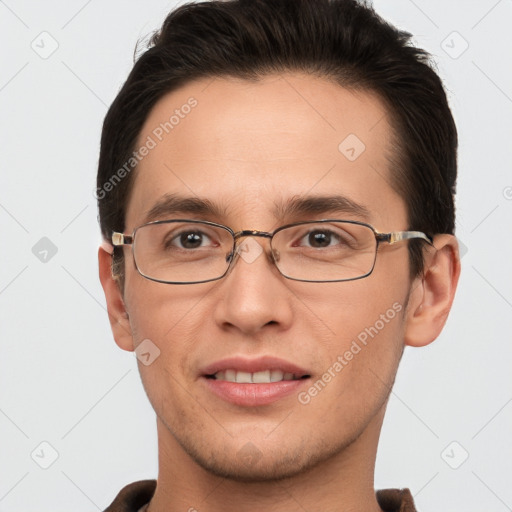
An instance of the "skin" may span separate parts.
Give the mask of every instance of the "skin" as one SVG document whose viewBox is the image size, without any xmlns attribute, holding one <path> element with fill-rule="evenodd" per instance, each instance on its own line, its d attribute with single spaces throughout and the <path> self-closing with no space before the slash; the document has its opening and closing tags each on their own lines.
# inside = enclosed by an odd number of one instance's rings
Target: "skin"
<svg viewBox="0 0 512 512">
<path fill-rule="evenodd" d="M 157 416 L 159 467 L 157 489 L 148 509 L 152 512 L 198 509 L 202 512 L 263 509 L 269 511 L 379 511 L 373 487 L 374 466 L 379 435 L 389 394 L 405 344 L 424 347 L 439 335 L 450 310 L 460 270 L 457 243 L 452 235 L 437 235 L 434 249 L 427 250 L 425 274 L 411 281 L 409 275 L 407 242 L 380 247 L 374 272 L 366 279 L 337 283 L 304 283 L 284 279 L 266 256 L 269 247 L 267 239 L 255 239 L 265 251 L 250 264 L 240 258 L 229 274 L 220 281 L 190 285 L 167 285 L 144 279 L 134 268 L 130 247 L 125 247 L 126 273 L 124 295 L 110 274 L 111 255 L 102 247 L 99 251 L 99 269 L 115 340 L 123 350 L 132 351 L 147 337 L 162 351 L 150 366 L 139 365 L 142 381 Z M 406 202 L 393 190 L 388 159 L 392 133 L 384 106 L 374 94 L 347 90 L 320 78 L 295 73 L 267 76 L 257 83 L 227 78 L 192 82 L 163 97 L 152 110 L 141 132 L 140 143 L 192 95 L 199 103 L 138 165 L 127 211 L 125 234 L 143 223 L 145 214 L 162 195 L 169 192 L 215 200 L 227 208 L 224 216 L 210 219 L 237 229 L 269 230 L 301 218 L 276 219 L 272 214 L 274 202 L 296 196 L 342 194 L 370 210 L 369 222 L 380 232 L 407 230 Z M 273 355 L 308 369 L 312 377 L 300 390 L 306 390 L 341 356 L 364 329 L 374 324 L 396 302 L 402 310 L 305 406 L 293 395 L 266 406 L 251 408 L 232 405 L 208 391 L 199 375 L 201 367 L 225 357 Z M 337 148 L 351 132 L 364 142 L 366 150 L 352 163 Z M 247 443 L 256 455 L 250 464 L 240 454 Z M 309 215 L 309 220 L 327 218 L 327 214 Z"/>
</svg>

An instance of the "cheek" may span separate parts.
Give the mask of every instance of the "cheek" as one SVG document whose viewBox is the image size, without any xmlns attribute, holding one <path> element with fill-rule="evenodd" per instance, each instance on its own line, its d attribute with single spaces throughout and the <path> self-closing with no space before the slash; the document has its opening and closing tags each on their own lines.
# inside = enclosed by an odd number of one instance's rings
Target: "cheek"
<svg viewBox="0 0 512 512">
<path fill-rule="evenodd" d="M 362 327 L 352 332 L 350 338 L 346 341 L 343 353 L 336 359 L 342 364 L 344 376 L 350 384 L 351 389 L 355 386 L 360 388 L 359 394 L 368 396 L 382 388 L 387 388 L 393 379 L 403 350 L 403 335 L 404 331 L 403 314 L 403 307 L 400 302 L 396 301 L 385 305 L 381 310 L 373 311 L 366 319 Z"/>
<path fill-rule="evenodd" d="M 145 283 L 132 298 L 136 298 L 130 314 L 135 347 L 139 344 L 143 347 L 149 343 L 150 351 L 157 355 L 149 364 L 145 364 L 144 357 L 139 356 L 138 364 L 142 382 L 147 395 L 159 417 L 167 416 L 164 411 L 170 410 L 182 417 L 187 403 L 192 402 L 190 393 L 194 393 L 189 384 L 196 376 L 193 372 L 194 367 L 190 360 L 198 342 L 205 335 L 200 330 L 203 325 L 200 303 L 201 297 L 190 297 L 190 289 L 187 293 L 181 289 L 175 290 L 171 294 L 165 285 L 158 283 L 153 284 L 163 288 L 164 294 L 161 289 L 153 289 L 153 285 L 150 281 L 148 290 Z"/>
<path fill-rule="evenodd" d="M 140 336 L 147 336 L 151 334 L 159 340 L 164 340 L 176 330 L 184 320 L 191 316 L 197 315 L 202 298 L 207 294 L 208 289 L 197 284 L 193 287 L 159 283 L 145 279 L 134 270 L 127 273 L 125 300 L 132 324 L 132 328 L 136 329 Z"/>
<path fill-rule="evenodd" d="M 175 374 L 182 374 L 191 366 L 186 363 L 194 348 L 195 340 L 201 339 L 200 329 L 204 322 L 204 313 L 202 309 L 202 300 L 208 291 L 175 286 L 157 283 L 135 276 L 127 289 L 126 300 L 135 347 L 148 340 L 157 347 L 159 366 L 163 367 L 159 372 L 169 371 Z M 144 374 L 145 369 L 143 365 L 140 372 Z"/>
<path fill-rule="evenodd" d="M 376 322 L 379 332 L 383 330 L 382 322 L 386 327 L 386 331 L 391 330 L 387 326 L 392 325 L 391 329 L 395 328 L 397 323 L 401 322 L 401 312 L 405 310 L 405 302 L 409 285 L 408 277 L 406 272 L 398 271 L 391 264 L 391 258 L 381 258 L 381 263 L 376 265 L 372 274 L 366 278 L 358 280 L 338 283 L 327 283 L 320 285 L 323 289 L 305 286 L 296 289 L 296 296 L 300 297 L 301 301 L 321 323 L 328 334 L 329 346 L 333 348 L 345 346 L 347 341 L 359 337 L 364 342 L 366 329 L 372 327 Z M 398 268 L 403 268 L 404 261 L 397 261 Z"/>
<path fill-rule="evenodd" d="M 331 388 L 333 400 L 346 406 L 355 401 L 373 400 L 372 395 L 381 395 L 380 390 L 387 393 L 395 374 L 403 349 L 405 303 L 409 283 L 405 272 L 392 272 L 385 261 L 369 277 L 361 280 L 330 285 L 324 294 L 308 294 L 306 286 L 302 291 L 301 297 L 304 302 L 320 321 L 324 332 L 329 333 L 318 340 L 317 350 L 322 352 L 322 365 L 320 378 L 329 383 L 324 388 L 321 382 L 317 388 L 322 389 Z"/>
<path fill-rule="evenodd" d="M 323 418 L 326 435 L 335 437 L 340 436 L 348 438 L 355 435 L 377 412 L 384 405 L 393 383 L 402 352 L 403 326 L 403 310 L 400 303 L 396 302 L 377 309 L 372 304 L 371 311 L 362 303 L 358 304 L 365 312 L 348 314 L 352 309 L 338 315 L 339 320 L 335 327 L 337 334 L 324 348 L 324 364 L 320 374 L 315 376 L 310 385 L 298 398 L 300 403 L 304 405 L 304 419 L 307 423 L 309 418 Z"/>
</svg>

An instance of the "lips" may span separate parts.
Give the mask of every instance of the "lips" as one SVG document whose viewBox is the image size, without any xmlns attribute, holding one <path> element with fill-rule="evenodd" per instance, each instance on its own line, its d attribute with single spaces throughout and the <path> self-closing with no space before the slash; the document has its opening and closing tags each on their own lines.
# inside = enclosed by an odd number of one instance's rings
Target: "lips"
<svg viewBox="0 0 512 512">
<path fill-rule="evenodd" d="M 221 360 L 211 364 L 202 369 L 200 375 L 208 390 L 224 400 L 240 406 L 256 406 L 269 404 L 297 392 L 311 376 L 309 371 L 285 360 L 272 357 L 262 357 L 255 359 L 249 359 L 236 357 Z"/>
</svg>

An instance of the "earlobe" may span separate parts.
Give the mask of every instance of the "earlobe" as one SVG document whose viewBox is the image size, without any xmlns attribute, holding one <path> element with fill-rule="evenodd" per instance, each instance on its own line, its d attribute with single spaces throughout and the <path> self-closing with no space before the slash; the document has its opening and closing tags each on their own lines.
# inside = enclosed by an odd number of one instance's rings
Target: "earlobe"
<svg viewBox="0 0 512 512">
<path fill-rule="evenodd" d="M 452 235 L 443 234 L 435 236 L 434 241 L 435 250 L 428 257 L 423 275 L 419 277 L 413 282 L 408 305 L 404 340 L 406 345 L 419 347 L 428 345 L 438 337 L 445 324 L 452 305 L 460 273 L 460 262 L 457 239 Z"/>
<path fill-rule="evenodd" d="M 102 287 L 104 291 L 109 319 L 114 338 L 117 345 L 124 350 L 133 352 L 134 348 L 131 327 L 128 312 L 116 279 L 112 275 L 112 271 L 111 264 L 112 256 L 107 247 L 102 244 L 99 248 L 98 253 L 99 275 Z"/>
</svg>

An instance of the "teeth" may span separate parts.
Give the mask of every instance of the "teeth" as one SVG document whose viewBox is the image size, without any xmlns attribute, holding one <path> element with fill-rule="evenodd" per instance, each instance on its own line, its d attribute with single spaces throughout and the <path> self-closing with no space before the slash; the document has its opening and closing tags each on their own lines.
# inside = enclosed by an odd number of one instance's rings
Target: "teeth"
<svg viewBox="0 0 512 512">
<path fill-rule="evenodd" d="M 236 373 L 236 382 L 239 383 L 252 383 L 252 374 L 248 372 L 244 372 L 240 371 Z"/>
<path fill-rule="evenodd" d="M 266 371 L 262 371 L 253 373 L 252 376 L 252 382 L 255 383 L 269 383 L 270 381 L 270 371 L 268 370 Z"/>
<path fill-rule="evenodd" d="M 272 370 L 270 374 L 270 380 L 271 382 L 275 382 L 282 381 L 284 376 L 284 374 L 282 371 L 278 370 Z"/>
<path fill-rule="evenodd" d="M 292 380 L 297 380 L 293 373 L 285 373 L 280 370 L 268 370 L 251 373 L 242 371 L 237 371 L 233 369 L 226 369 L 228 370 L 218 372 L 213 376 L 217 380 L 222 380 L 230 382 L 243 383 L 267 383 Z"/>
</svg>

